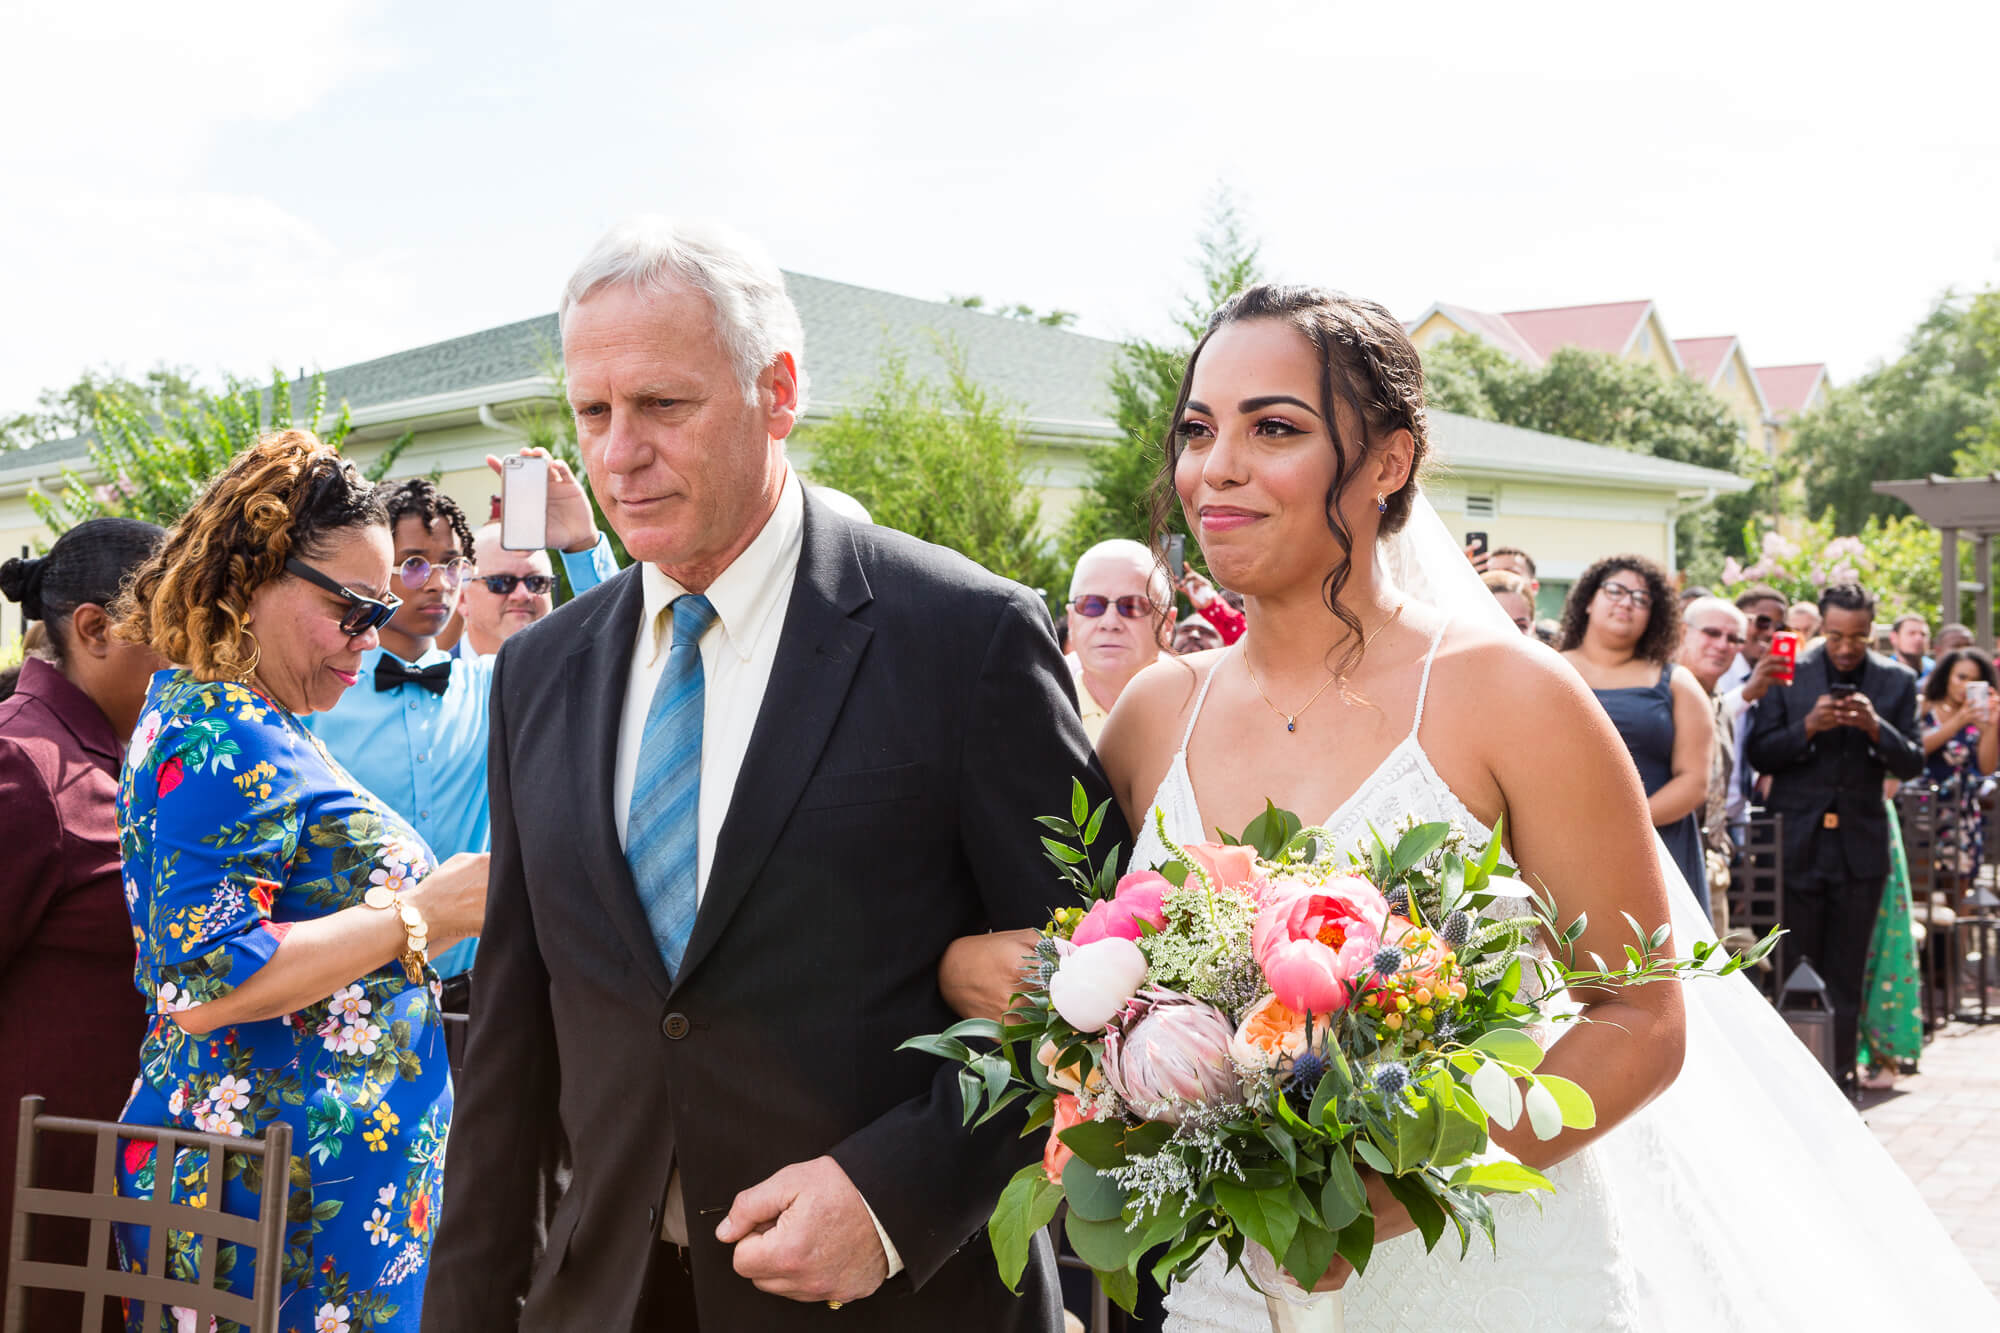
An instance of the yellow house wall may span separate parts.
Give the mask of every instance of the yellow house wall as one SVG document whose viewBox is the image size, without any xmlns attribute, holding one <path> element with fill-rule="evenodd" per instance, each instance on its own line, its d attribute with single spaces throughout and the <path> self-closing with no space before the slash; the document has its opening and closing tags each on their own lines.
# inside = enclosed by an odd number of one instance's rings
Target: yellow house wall
<svg viewBox="0 0 2000 1333">
<path fill-rule="evenodd" d="M 1412 342 L 1420 351 L 1438 340 L 1466 332 L 1463 328 L 1440 312 L 1433 312 L 1409 334 Z"/>
<path fill-rule="evenodd" d="M 1640 335 L 1636 336 L 1626 355 L 1629 359 L 1653 363 L 1667 373 L 1680 373 L 1666 331 L 1656 312 L 1649 314 Z"/>
<path fill-rule="evenodd" d="M 1729 406 L 1744 433 L 1742 438 L 1753 447 L 1762 450 L 1766 448 L 1765 424 L 1762 407 L 1755 392 L 1751 369 L 1738 346 L 1733 352 L 1711 387 Z"/>
</svg>

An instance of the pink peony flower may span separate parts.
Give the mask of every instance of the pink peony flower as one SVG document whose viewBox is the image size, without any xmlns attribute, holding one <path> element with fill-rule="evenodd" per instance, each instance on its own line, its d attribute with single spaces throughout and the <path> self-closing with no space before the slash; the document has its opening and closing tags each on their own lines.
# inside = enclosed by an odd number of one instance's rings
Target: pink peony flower
<svg viewBox="0 0 2000 1333">
<path fill-rule="evenodd" d="M 1273 992 L 1286 1007 L 1302 1013 L 1327 1014 L 1347 1006 L 1350 980 L 1367 969 L 1382 941 L 1378 924 L 1389 917 L 1386 902 L 1372 884 L 1358 876 L 1343 876 L 1318 886 L 1280 885 L 1264 900 L 1253 929 L 1253 954 Z"/>
<path fill-rule="evenodd" d="M 1062 1018 L 1079 1032 L 1096 1032 L 1106 1027 L 1144 983 L 1148 974 L 1147 962 L 1136 944 L 1121 936 L 1109 936 L 1076 948 L 1064 956 L 1047 987 L 1051 1005 Z"/>
<path fill-rule="evenodd" d="M 1107 1032 L 1104 1048 L 1104 1067 L 1107 1080 L 1132 1111 L 1146 1119 L 1178 1124 L 1190 1106 L 1241 1103 L 1242 1093 L 1229 1049 L 1236 1030 L 1227 1017 L 1210 1005 L 1178 992 L 1153 987 L 1135 998 Z"/>
<path fill-rule="evenodd" d="M 1101 900 L 1092 906 L 1073 932 L 1072 943 L 1082 946 L 1110 936 L 1134 940 L 1142 937 L 1141 920 L 1158 930 L 1165 927 L 1164 897 L 1173 891 L 1173 885 L 1155 871 L 1139 871 L 1127 875 L 1118 882 L 1112 898 Z"/>
</svg>

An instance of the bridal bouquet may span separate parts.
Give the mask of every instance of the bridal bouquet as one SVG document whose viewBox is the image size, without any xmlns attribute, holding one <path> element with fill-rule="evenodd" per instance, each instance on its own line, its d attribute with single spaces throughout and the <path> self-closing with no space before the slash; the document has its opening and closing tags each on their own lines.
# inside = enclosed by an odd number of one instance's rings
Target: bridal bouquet
<svg viewBox="0 0 2000 1333">
<path fill-rule="evenodd" d="M 1130 1310 L 1143 1256 L 1158 1282 L 1185 1275 L 1214 1244 L 1268 1297 L 1277 1326 L 1339 1328 L 1338 1297 L 1305 1298 L 1338 1256 L 1365 1271 L 1375 1239 L 1364 1170 L 1378 1176 L 1432 1249 L 1450 1228 L 1464 1253 L 1476 1233 L 1496 1242 L 1491 1196 L 1553 1190 L 1549 1180 L 1488 1142 L 1491 1123 L 1512 1128 L 1524 1114 L 1540 1139 L 1595 1124 L 1591 1098 L 1574 1081 L 1537 1072 L 1543 1050 L 1526 1029 L 1547 1018 L 1533 1001 L 1564 986 L 1636 984 L 1688 971 L 1734 972 L 1769 950 L 1775 936 L 1739 958 L 1698 943 L 1687 960 L 1659 956 L 1669 930 L 1638 925 L 1619 967 L 1573 957 L 1586 920 L 1558 927 L 1552 904 L 1509 879 L 1498 835 L 1478 848 L 1444 822 L 1370 833 L 1363 847 L 1333 848 L 1327 833 L 1269 805 L 1239 839 L 1181 846 L 1161 834 L 1170 859 L 1160 869 L 1117 876 L 1114 863 L 1094 868 L 1089 851 L 1103 819 L 1077 787 L 1069 818 L 1044 818 L 1046 850 L 1089 906 L 1059 908 L 1043 930 L 1006 1025 L 975 1019 L 904 1044 L 958 1063 L 968 1125 L 1027 1098 L 1028 1132 L 1049 1131 L 1043 1160 L 1020 1171 L 1001 1195 L 987 1229 L 1004 1278 L 1017 1285 L 1034 1236 L 1066 1201 L 1065 1234 L 1114 1299 Z"/>
</svg>

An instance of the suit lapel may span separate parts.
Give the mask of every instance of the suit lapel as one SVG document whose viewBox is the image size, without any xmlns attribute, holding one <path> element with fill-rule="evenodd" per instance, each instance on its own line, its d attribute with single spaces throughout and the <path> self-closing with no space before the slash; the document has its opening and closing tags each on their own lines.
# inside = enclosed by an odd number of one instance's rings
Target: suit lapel
<svg viewBox="0 0 2000 1333">
<path fill-rule="evenodd" d="M 584 875 L 599 897 L 605 913 L 640 964 L 640 969 L 664 999 L 670 982 L 618 837 L 613 806 L 619 737 L 633 649 L 643 605 L 643 584 L 636 564 L 617 576 L 618 586 L 599 599 L 602 605 L 577 637 L 566 664 L 569 733 L 583 758 L 576 771 L 576 828 Z"/>
<path fill-rule="evenodd" d="M 683 983 L 713 947 L 760 872 L 776 837 L 818 764 L 873 631 L 850 617 L 872 596 L 854 546 L 850 523 L 807 497 L 799 565 L 768 684 L 717 844 L 696 921 L 675 985 Z"/>
</svg>

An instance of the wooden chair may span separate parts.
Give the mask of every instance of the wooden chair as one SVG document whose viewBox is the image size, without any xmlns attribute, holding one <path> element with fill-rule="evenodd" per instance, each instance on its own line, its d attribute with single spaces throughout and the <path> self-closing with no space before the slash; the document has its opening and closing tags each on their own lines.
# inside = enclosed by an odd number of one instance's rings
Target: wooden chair
<svg viewBox="0 0 2000 1333">
<path fill-rule="evenodd" d="M 1956 885 L 1956 871 L 1940 864 L 1938 851 L 1941 799 L 1936 791 L 1919 783 L 1904 786 L 1895 797 L 1909 871 L 1914 919 L 1923 936 L 1919 946 L 1923 1023 L 1926 1036 L 1950 1021 L 1958 988 L 1958 915 L 1943 899 L 1949 885 Z"/>
<path fill-rule="evenodd" d="M 211 1317 L 234 1321 L 250 1333 L 277 1333 L 282 1260 L 290 1182 L 290 1125 L 273 1121 L 262 1139 L 218 1136 L 162 1127 L 141 1126 L 45 1115 L 42 1098 L 28 1095 L 21 1103 L 4 1333 L 23 1333 L 28 1288 L 79 1293 L 84 1297 L 83 1333 L 100 1329 L 104 1300 L 119 1297 L 138 1305 L 141 1329 L 156 1329 L 171 1306 L 193 1311 L 196 1328 L 207 1329 Z M 34 1187 L 38 1135 L 45 1132 L 90 1136 L 95 1138 L 93 1189 L 87 1193 Z M 28 1259 L 32 1217 L 78 1218 L 90 1222 L 88 1258 L 82 1265 Z M 168 1177 L 152 1199 L 118 1195 L 115 1168 L 121 1140 L 156 1143 L 156 1170 Z M 231 1153 L 266 1160 L 257 1215 L 249 1217 L 223 1211 L 225 1156 Z M 172 1166 L 181 1147 L 208 1149 L 205 1201 L 200 1207 L 170 1201 Z M 256 1264 L 250 1296 L 215 1288 L 217 1253 L 223 1241 L 254 1247 Z M 150 1227 L 149 1249 L 143 1274 L 107 1267 L 113 1223 Z M 189 1282 L 166 1275 L 169 1230 L 203 1238 L 198 1281 Z"/>
<path fill-rule="evenodd" d="M 1751 943 L 1784 923 L 1783 815 L 1768 812 L 1751 816 L 1746 822 L 1738 864 L 1732 870 L 1728 897 L 1731 934 L 1742 931 Z M 1752 978 L 1775 1004 L 1788 968 L 1775 965 L 1759 969 Z"/>
</svg>

